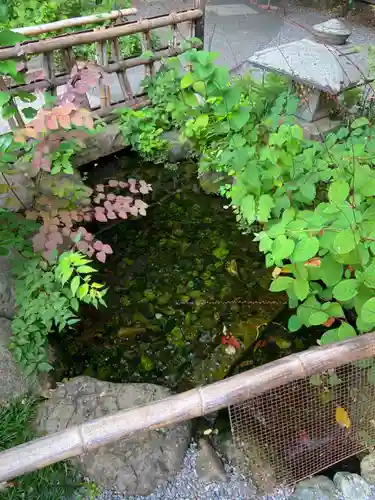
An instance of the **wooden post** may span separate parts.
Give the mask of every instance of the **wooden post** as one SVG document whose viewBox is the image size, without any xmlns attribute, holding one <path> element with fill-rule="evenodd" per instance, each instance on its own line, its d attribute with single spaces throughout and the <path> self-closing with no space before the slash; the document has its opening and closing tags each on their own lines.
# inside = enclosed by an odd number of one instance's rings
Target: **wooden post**
<svg viewBox="0 0 375 500">
<path fill-rule="evenodd" d="M 205 16 L 206 0 L 194 0 L 194 8 L 202 11 L 203 15 L 194 21 L 195 27 L 195 32 L 194 36 L 202 41 L 202 45 L 201 49 L 203 50 L 204 48 L 204 40 L 205 20 Z"/>
</svg>

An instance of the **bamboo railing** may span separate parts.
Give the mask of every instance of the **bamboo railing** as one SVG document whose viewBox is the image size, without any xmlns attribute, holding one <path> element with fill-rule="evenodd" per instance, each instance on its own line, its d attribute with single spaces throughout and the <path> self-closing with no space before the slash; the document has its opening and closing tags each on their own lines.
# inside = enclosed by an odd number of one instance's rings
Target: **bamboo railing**
<svg viewBox="0 0 375 500">
<path fill-rule="evenodd" d="M 27 76 L 25 84 L 17 84 L 10 79 L 0 78 L 0 84 L 12 94 L 20 90 L 31 92 L 46 90 L 56 93 L 56 89 L 66 84 L 70 78 L 70 73 L 76 62 L 73 48 L 94 43 L 96 47 L 96 62 L 104 73 L 112 74 L 117 82 L 119 95 L 115 98 L 111 94 L 111 87 L 99 81 L 100 104 L 93 106 L 86 105 L 96 116 L 107 117 L 114 108 L 122 106 L 141 107 L 146 103 L 144 95 L 139 89 L 133 89 L 128 70 L 144 66 L 144 75 L 154 75 L 156 68 L 155 63 L 169 57 L 178 55 L 188 49 L 180 45 L 183 37 L 179 28 L 181 24 L 188 25 L 189 38 L 199 38 L 203 43 L 205 0 L 194 0 L 194 8 L 186 10 L 148 18 L 129 21 L 127 16 L 136 16 L 137 9 L 126 9 L 100 14 L 69 19 L 32 27 L 19 28 L 15 31 L 35 38 L 13 46 L 0 48 L 0 61 L 11 59 L 23 62 Z M 124 58 L 121 54 L 119 38 L 140 33 L 143 52 L 153 52 L 151 57 L 136 56 Z M 151 31 L 170 26 L 172 33 L 171 41 L 155 50 L 151 50 Z M 83 29 L 76 32 L 64 33 L 44 39 L 34 39 L 39 35 L 79 26 L 83 26 L 98 24 L 97 28 Z M 40 70 L 29 71 L 30 56 L 43 56 L 43 78 Z M 11 128 L 25 126 L 21 111 L 15 101 L 16 113 L 9 121 Z M 65 68 L 61 69 L 55 67 L 53 55 L 57 52 L 61 53 Z M 99 26 L 108 22 L 113 24 Z"/>
<path fill-rule="evenodd" d="M 190 390 L 147 405 L 126 410 L 75 426 L 70 427 L 64 430 L 13 448 L 0 454 L 0 482 L 12 479 L 22 474 L 45 467 L 56 462 L 80 455 L 104 445 L 132 436 L 138 432 L 160 428 L 205 415 L 226 407 L 240 403 L 271 390 L 289 383 L 351 362 L 375 357 L 375 333 L 369 333 L 339 343 L 309 349 L 301 353 L 291 355 L 240 374 L 209 385 Z"/>
</svg>

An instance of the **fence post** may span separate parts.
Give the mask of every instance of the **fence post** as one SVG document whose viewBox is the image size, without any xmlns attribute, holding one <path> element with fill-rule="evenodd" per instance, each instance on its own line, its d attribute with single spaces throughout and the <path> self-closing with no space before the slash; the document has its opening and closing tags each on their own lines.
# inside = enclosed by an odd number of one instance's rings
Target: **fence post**
<svg viewBox="0 0 375 500">
<path fill-rule="evenodd" d="M 203 13 L 202 17 L 199 18 L 195 20 L 195 32 L 194 36 L 202 41 L 202 45 L 201 49 L 204 49 L 204 36 L 205 20 L 205 16 L 206 0 L 194 0 L 194 8 L 196 9 L 200 9 Z"/>
</svg>

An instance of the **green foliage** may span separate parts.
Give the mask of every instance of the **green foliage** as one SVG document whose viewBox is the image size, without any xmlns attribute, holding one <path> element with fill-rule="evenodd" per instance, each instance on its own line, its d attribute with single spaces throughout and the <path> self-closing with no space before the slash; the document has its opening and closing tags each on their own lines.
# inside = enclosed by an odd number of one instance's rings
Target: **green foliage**
<svg viewBox="0 0 375 500">
<path fill-rule="evenodd" d="M 230 200 L 242 230 L 251 234 L 255 222 L 259 228 L 255 236 L 261 251 L 265 254 L 267 267 L 275 267 L 276 274 L 270 290 L 287 292 L 290 307 L 298 309 L 290 321 L 290 329 L 295 332 L 302 326 L 341 324 L 321 341 L 348 338 L 357 332 L 366 332 L 375 327 L 375 235 L 373 224 L 375 213 L 375 179 L 372 167 L 375 151 L 375 128 L 365 116 L 361 116 L 319 142 L 304 139 L 303 129 L 294 121 L 299 98 L 291 93 L 286 82 L 272 75 L 261 84 L 248 77 L 231 79 L 228 70 L 215 64 L 216 55 L 202 51 L 190 50 L 184 56 L 170 60 L 153 82 L 146 82 L 149 98 L 165 124 L 181 127 L 182 135 L 194 143 L 199 159 L 199 173 L 210 171 L 224 172 L 233 177 L 233 183 L 222 186 L 221 193 Z M 358 318 L 351 325 L 349 310 Z M 189 71 L 184 71 L 182 62 L 189 65 Z"/>
<path fill-rule="evenodd" d="M 96 270 L 87 264 L 92 262 L 77 252 L 68 251 L 60 255 L 56 263 L 49 265 L 38 257 L 16 260 L 14 266 L 16 277 L 16 298 L 18 306 L 16 314 L 12 322 L 12 335 L 9 347 L 15 359 L 20 365 L 26 376 L 34 375 L 38 372 L 49 372 L 53 367 L 48 363 L 47 338 L 50 331 L 55 328 L 60 332 L 79 321 L 76 315 L 81 301 L 98 307 L 98 303 L 105 305 L 103 298 L 106 292 L 101 284 L 92 282 L 92 274 Z"/>
<path fill-rule="evenodd" d="M 168 142 L 161 137 L 166 124 L 162 122 L 158 116 L 152 109 L 134 110 L 126 108 L 118 111 L 120 118 L 120 129 L 127 143 L 131 145 L 133 149 L 139 152 L 146 161 L 152 161 L 156 163 L 162 163 L 166 161 L 168 156 Z"/>
<path fill-rule="evenodd" d="M 94 498 L 93 493 L 97 486 L 82 482 L 78 474 L 65 462 L 61 462 L 32 473 L 27 474 L 7 483 L 5 490 L 0 491 L 0 500 L 63 500 L 67 498 Z M 0 451 L 4 451 L 13 447 L 24 443 L 36 437 L 33 427 L 36 415 L 37 402 L 29 398 L 15 399 L 0 407 Z"/>
</svg>

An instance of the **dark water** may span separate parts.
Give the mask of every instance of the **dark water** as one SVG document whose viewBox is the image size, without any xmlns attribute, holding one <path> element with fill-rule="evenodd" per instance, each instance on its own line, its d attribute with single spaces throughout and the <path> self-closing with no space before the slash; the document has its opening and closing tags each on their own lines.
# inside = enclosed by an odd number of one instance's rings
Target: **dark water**
<svg viewBox="0 0 375 500">
<path fill-rule="evenodd" d="M 123 155 L 105 158 L 96 166 L 88 166 L 88 182 L 92 184 L 105 182 L 112 177 L 122 181 L 130 178 L 143 179 L 152 184 L 154 192 L 143 199 L 150 205 L 146 217 L 91 228 L 93 232 L 101 231 L 100 239 L 113 247 L 114 253 L 106 264 L 95 263 L 99 271 L 98 281 L 106 282 L 110 288 L 107 298 L 108 309 L 83 308 L 81 321 L 75 330 L 55 339 L 61 361 L 57 371 L 59 378 L 76 376 L 83 373 L 101 379 L 116 382 L 154 382 L 181 389 L 209 380 L 203 372 L 212 364 L 216 379 L 238 370 L 238 355 L 221 367 L 221 354 L 226 347 L 221 344 L 224 326 L 232 331 L 243 345 L 251 345 L 257 333 L 252 318 L 260 315 L 259 301 L 267 292 L 262 282 L 265 277 L 263 259 L 250 235 L 241 234 L 231 211 L 223 208 L 225 202 L 217 196 L 207 195 L 199 189 L 196 178 L 196 167 L 194 163 L 187 163 L 175 169 L 140 163 L 136 157 Z M 256 351 L 257 364 L 306 346 L 305 340 L 296 342 L 296 334 L 283 350 L 271 343 Z M 265 337 L 284 337 L 287 333 L 285 326 L 289 311 L 281 322 L 271 323 Z M 241 363 L 254 360 L 254 352 L 249 348 L 241 357 Z M 270 305 L 265 313 L 265 323 L 275 307 Z"/>
</svg>

